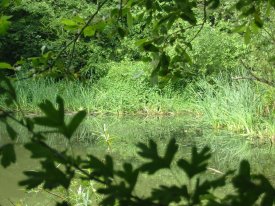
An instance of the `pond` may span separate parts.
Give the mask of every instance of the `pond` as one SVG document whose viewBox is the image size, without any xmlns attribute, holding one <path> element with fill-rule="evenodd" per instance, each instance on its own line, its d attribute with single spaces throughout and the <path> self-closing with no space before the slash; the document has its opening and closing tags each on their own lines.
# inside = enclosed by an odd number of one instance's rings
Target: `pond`
<svg viewBox="0 0 275 206">
<path fill-rule="evenodd" d="M 263 173 L 275 184 L 275 174 L 274 170 L 275 158 L 275 148 L 268 142 L 263 143 L 258 140 L 251 140 L 240 134 L 238 135 L 227 131 L 219 130 L 214 130 L 189 115 L 185 116 L 145 117 L 134 116 L 118 117 L 111 116 L 97 117 L 89 117 L 76 133 L 72 141 L 73 150 L 75 154 L 79 154 L 83 156 L 91 154 L 101 157 L 107 154 L 111 154 L 118 164 L 124 161 L 130 161 L 137 164 L 142 160 L 137 154 L 137 149 L 136 144 L 139 142 L 147 143 L 151 139 L 155 140 L 158 144 L 160 151 L 164 149 L 171 137 L 176 138 L 179 148 L 179 155 L 187 158 L 190 156 L 191 148 L 195 145 L 200 148 L 206 145 L 210 146 L 213 154 L 210 162 L 209 167 L 217 171 L 223 172 L 232 169 L 237 169 L 240 160 L 245 159 L 250 161 L 253 173 Z M 4 206 L 9 205 L 29 205 L 33 206 L 38 205 L 54 205 L 54 200 L 61 200 L 54 195 L 49 194 L 48 191 L 39 190 L 27 191 L 17 185 L 17 182 L 24 179 L 23 171 L 39 169 L 39 163 L 30 159 L 30 154 L 23 148 L 23 143 L 28 141 L 28 134 L 19 127 L 20 135 L 16 145 L 17 163 L 6 169 L 0 168 L 0 205 Z M 174 174 L 161 173 L 156 175 L 155 179 L 147 180 L 142 180 L 142 187 L 136 189 L 145 194 L 150 191 L 150 185 L 175 182 L 177 178 Z M 58 136 L 52 136 L 48 138 L 48 143 L 55 148 L 63 148 L 68 146 L 68 143 Z M 3 126 L 0 130 L 0 144 L 9 140 L 8 139 Z M 206 175 L 211 176 L 216 176 L 221 175 L 216 172 L 209 170 Z M 110 138 L 109 144 L 106 143 L 106 137 Z"/>
</svg>

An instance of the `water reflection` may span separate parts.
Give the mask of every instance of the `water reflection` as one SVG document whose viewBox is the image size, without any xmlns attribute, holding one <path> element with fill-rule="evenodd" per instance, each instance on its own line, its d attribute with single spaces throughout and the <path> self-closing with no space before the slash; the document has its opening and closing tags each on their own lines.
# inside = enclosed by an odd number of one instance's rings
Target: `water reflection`
<svg viewBox="0 0 275 206">
<path fill-rule="evenodd" d="M 248 159 L 251 163 L 253 172 L 258 173 L 263 173 L 275 183 L 275 179 L 273 167 L 275 163 L 274 148 L 267 143 L 263 144 L 256 141 L 247 140 L 243 137 L 226 131 L 215 131 L 189 117 L 170 117 L 154 118 L 132 117 L 116 118 L 118 117 L 94 117 L 87 120 L 77 132 L 72 140 L 72 144 L 74 153 L 84 156 L 91 153 L 99 156 L 103 156 L 107 153 L 111 154 L 118 162 L 129 161 L 137 163 L 141 160 L 137 153 L 136 143 L 141 142 L 147 143 L 151 138 L 158 142 L 159 148 L 162 151 L 171 137 L 176 138 L 180 148 L 178 155 L 185 157 L 190 155 L 191 148 L 194 144 L 201 148 L 206 145 L 210 146 L 214 155 L 211 160 L 210 167 L 220 171 L 225 171 L 229 169 L 236 169 L 241 159 Z M 21 171 L 30 170 L 34 170 L 39 167 L 38 162 L 31 160 L 28 152 L 23 148 L 22 144 L 28 141 L 28 133 L 19 127 L 20 132 L 20 136 L 17 141 L 16 152 L 17 156 L 17 160 L 16 164 L 5 170 L 0 167 L 0 202 L 3 206 L 11 204 L 10 201 L 17 203 L 21 201 L 30 205 L 50 205 L 54 203 L 55 198 L 45 192 L 26 192 L 24 189 L 17 186 L 18 181 L 25 178 Z M 48 138 L 48 144 L 56 148 L 63 148 L 68 146 L 68 142 L 57 135 L 53 135 Z M 3 127 L 0 130 L 0 144 L 9 141 Z M 173 181 L 175 177 L 165 174 L 160 175 L 167 175 L 167 177 L 160 176 L 159 181 L 164 179 Z M 109 136 L 109 143 L 106 142 L 106 132 Z M 214 175 L 210 171 L 208 175 Z M 144 181 L 144 185 L 150 184 Z"/>
</svg>

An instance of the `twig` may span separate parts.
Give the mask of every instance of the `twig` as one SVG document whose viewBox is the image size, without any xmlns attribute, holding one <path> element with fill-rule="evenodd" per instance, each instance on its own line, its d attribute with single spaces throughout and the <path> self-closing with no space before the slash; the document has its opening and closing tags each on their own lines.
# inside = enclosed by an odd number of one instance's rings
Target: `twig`
<svg viewBox="0 0 275 206">
<path fill-rule="evenodd" d="M 241 60 L 240 60 L 243 65 L 252 77 L 235 77 L 234 79 L 238 80 L 241 79 L 247 79 L 257 81 L 268 85 L 272 87 L 275 87 L 275 83 L 274 81 L 270 81 L 266 79 L 259 77 L 252 72 L 250 67 L 249 67 Z"/>
<path fill-rule="evenodd" d="M 224 173 L 216 169 L 209 167 L 207 169 L 215 173 L 221 174 L 225 174 Z"/>
<path fill-rule="evenodd" d="M 266 28 L 263 28 L 263 29 L 268 35 L 272 40 L 274 44 L 275 42 L 275 37 L 271 34 L 273 33 L 269 32 Z"/>
<path fill-rule="evenodd" d="M 256 79 L 251 77 L 235 76 L 237 77 L 231 77 L 232 80 L 250 80 L 254 81 Z"/>
<path fill-rule="evenodd" d="M 49 194 L 54 196 L 63 200 L 67 200 L 68 199 L 62 196 L 57 194 L 45 189 L 43 189 L 41 190 Z"/>
<path fill-rule="evenodd" d="M 8 197 L 8 201 L 14 206 L 17 206 L 11 201 Z"/>
<path fill-rule="evenodd" d="M 207 13 L 206 8 L 207 4 L 206 0 L 204 0 L 203 5 L 204 3 L 203 8 L 203 13 L 204 11 L 203 17 L 203 21 L 201 25 L 201 26 L 197 32 L 186 45 L 185 50 L 186 50 L 189 44 L 193 42 L 192 41 L 196 38 L 197 38 L 197 37 L 204 27 L 205 24 L 207 19 Z"/>
</svg>

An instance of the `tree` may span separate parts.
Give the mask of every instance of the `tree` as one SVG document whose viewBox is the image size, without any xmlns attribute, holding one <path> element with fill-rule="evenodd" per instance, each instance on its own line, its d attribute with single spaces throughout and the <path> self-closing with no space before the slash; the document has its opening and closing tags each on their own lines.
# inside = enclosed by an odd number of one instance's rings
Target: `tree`
<svg viewBox="0 0 275 206">
<path fill-rule="evenodd" d="M 207 0 L 185 1 L 172 0 L 166 1 L 132 0 L 130 1 L 119 1 L 101 0 L 91 4 L 98 8 L 88 17 L 75 16 L 73 19 L 63 19 L 62 23 L 64 27 L 69 33 L 68 40 L 64 41 L 64 46 L 60 50 L 48 52 L 39 57 L 31 58 L 32 67 L 35 68 L 34 74 L 46 73 L 50 71 L 61 74 L 65 72 L 73 77 L 78 70 L 72 69 L 72 60 L 64 60 L 64 57 L 71 59 L 75 56 L 77 46 L 81 39 L 88 39 L 93 42 L 97 37 L 106 32 L 113 33 L 112 38 L 117 35 L 122 38 L 131 32 L 132 26 L 137 24 L 144 37 L 135 43 L 144 51 L 151 54 L 145 59 L 152 62 L 153 68 L 151 73 L 153 83 L 158 83 L 158 76 L 164 76 L 170 78 L 186 78 L 186 72 L 188 75 L 188 64 L 192 64 L 192 59 L 189 54 L 192 53 L 192 43 L 203 29 L 207 23 L 213 24 L 213 17 L 216 23 L 231 21 L 235 28 L 234 31 L 239 33 L 244 36 L 245 43 L 249 43 L 252 37 L 259 31 L 266 31 L 270 34 L 269 28 L 265 28 L 265 26 L 273 23 L 274 1 L 270 0 L 242 0 L 230 2 L 218 0 Z M 260 68 L 254 73 L 250 70 L 252 76 L 251 78 L 259 81 L 266 79 L 257 76 L 264 69 Z M 274 79 L 268 80 L 270 85 L 274 85 Z M 270 56 L 266 58 L 273 62 L 274 57 Z M 250 67 L 259 66 L 253 64 L 246 67 Z M 6 8 L 9 3 L 5 3 Z M 5 14 L 3 17 L 8 18 Z"/>
</svg>

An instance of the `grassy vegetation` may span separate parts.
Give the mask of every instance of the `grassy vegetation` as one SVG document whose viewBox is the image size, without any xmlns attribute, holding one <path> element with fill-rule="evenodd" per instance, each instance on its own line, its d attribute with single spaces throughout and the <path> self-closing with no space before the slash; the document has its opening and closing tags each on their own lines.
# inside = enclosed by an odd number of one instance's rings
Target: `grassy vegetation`
<svg viewBox="0 0 275 206">
<path fill-rule="evenodd" d="M 195 96 L 192 100 L 196 111 L 199 111 L 202 115 L 204 120 L 215 128 L 226 128 L 248 136 L 261 137 L 266 137 L 268 136 L 274 138 L 275 132 L 275 110 L 274 106 L 275 100 L 275 90 L 260 84 L 246 80 L 242 81 L 230 81 L 221 76 L 220 78 L 216 78 L 212 84 L 202 80 L 196 83 L 196 90 L 191 86 L 190 91 Z"/>
<path fill-rule="evenodd" d="M 68 113 L 86 109 L 92 114 L 111 114 L 120 115 L 131 114 L 154 115 L 181 115 L 190 112 L 207 124 L 217 129 L 224 128 L 240 133 L 246 136 L 263 138 L 264 137 L 275 138 L 275 110 L 274 106 L 275 98 L 275 90 L 269 87 L 247 80 L 236 81 L 222 75 L 209 81 L 202 79 L 188 85 L 187 87 L 175 89 L 171 82 L 161 89 L 151 86 L 150 83 L 147 64 L 139 62 L 123 62 L 108 64 L 109 70 L 107 74 L 96 82 L 91 82 L 88 78 L 85 82 L 64 80 L 55 81 L 51 79 L 32 79 L 25 81 L 17 81 L 15 85 L 18 96 L 20 107 L 27 112 L 32 113 L 37 113 L 37 105 L 45 99 L 54 101 L 57 95 L 61 95 L 66 102 Z"/>
<path fill-rule="evenodd" d="M 116 63 L 111 64 L 110 69 L 108 74 L 95 83 L 88 81 L 83 82 L 77 81 L 68 81 L 66 80 L 56 81 L 49 79 L 33 79 L 15 82 L 15 85 L 18 96 L 20 107 L 27 112 L 37 112 L 37 105 L 46 98 L 53 102 L 58 94 L 63 97 L 66 103 L 68 111 L 71 112 L 78 111 L 84 109 L 88 110 L 91 113 L 104 114 L 102 113 L 123 114 L 127 113 L 156 114 L 162 114 L 179 113 L 183 112 L 185 107 L 182 107 L 186 101 L 184 95 L 172 91 L 172 89 L 168 86 L 161 90 L 156 87 L 150 87 L 149 85 L 148 74 L 145 73 L 146 69 L 146 64 L 140 63 L 130 63 L 128 62 L 120 64 Z"/>
</svg>

